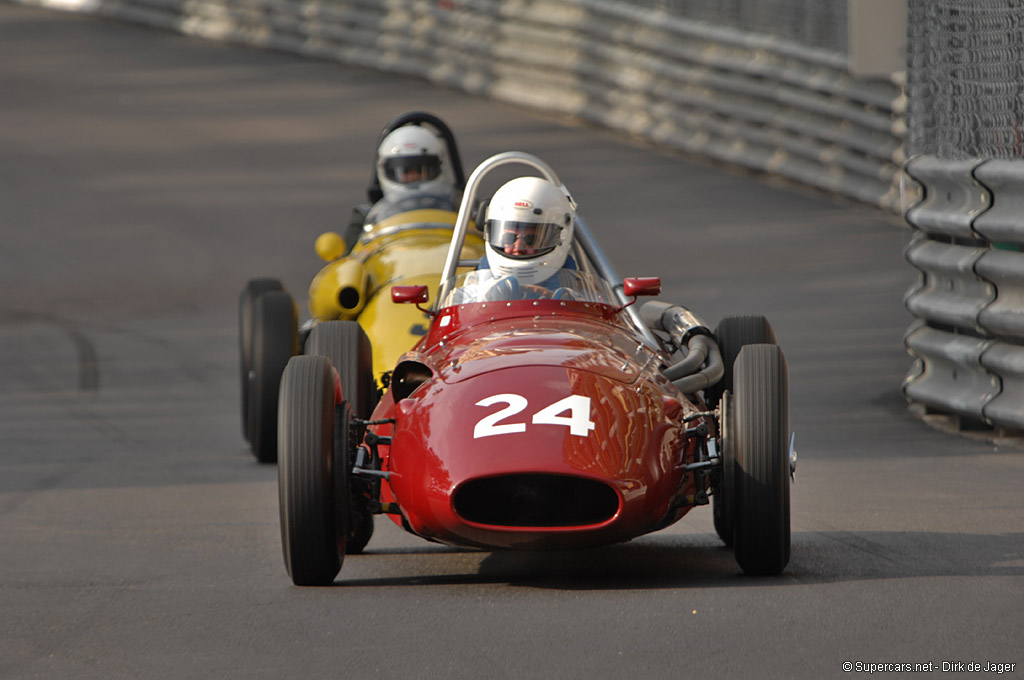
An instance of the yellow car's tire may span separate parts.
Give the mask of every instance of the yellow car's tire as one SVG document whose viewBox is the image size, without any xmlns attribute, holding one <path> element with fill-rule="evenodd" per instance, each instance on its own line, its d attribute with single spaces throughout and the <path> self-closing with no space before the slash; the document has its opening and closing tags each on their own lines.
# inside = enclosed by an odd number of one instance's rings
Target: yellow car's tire
<svg viewBox="0 0 1024 680">
<path fill-rule="evenodd" d="M 258 297 L 253 308 L 253 343 L 252 368 L 249 374 L 249 404 L 248 419 L 250 448 L 258 461 L 262 463 L 274 463 L 277 458 L 278 397 L 281 377 L 288 361 L 298 351 L 297 310 L 290 295 L 282 291 L 269 291 Z"/>
<path fill-rule="evenodd" d="M 283 291 L 283 285 L 279 280 L 271 278 L 258 278 L 249 280 L 240 295 L 239 304 L 239 345 L 241 388 L 241 424 L 243 436 L 247 442 L 249 438 L 248 416 L 249 412 L 249 374 L 252 368 L 252 327 L 253 307 L 257 298 L 263 293 L 271 291 Z"/>
</svg>

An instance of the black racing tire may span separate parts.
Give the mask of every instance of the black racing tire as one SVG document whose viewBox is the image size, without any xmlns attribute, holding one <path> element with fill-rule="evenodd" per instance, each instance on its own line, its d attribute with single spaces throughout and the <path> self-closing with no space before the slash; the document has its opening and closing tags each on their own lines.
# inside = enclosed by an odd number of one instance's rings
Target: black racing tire
<svg viewBox="0 0 1024 680">
<path fill-rule="evenodd" d="M 248 420 L 249 406 L 249 375 L 252 365 L 252 327 L 253 307 L 257 298 L 263 293 L 271 291 L 284 291 L 283 285 L 278 279 L 268 278 L 257 278 L 249 280 L 240 295 L 239 304 L 239 340 L 241 403 L 241 423 L 243 436 L 247 442 L 249 438 Z"/>
<path fill-rule="evenodd" d="M 734 363 L 743 347 L 752 344 L 778 344 L 773 328 L 764 316 L 750 315 L 741 315 L 722 318 L 715 331 L 715 338 L 723 360 L 724 373 L 719 382 L 704 391 L 705 401 L 714 410 L 725 391 L 734 391 Z"/>
<path fill-rule="evenodd" d="M 322 321 L 313 327 L 305 344 L 304 353 L 308 355 L 322 355 L 328 358 L 340 376 L 342 388 L 343 399 L 351 405 L 355 418 L 368 419 L 376 402 L 377 391 L 372 370 L 372 348 L 366 333 L 356 321 Z"/>
<path fill-rule="evenodd" d="M 718 478 L 712 496 L 712 504 L 714 528 L 717 534 L 727 547 L 732 547 L 734 542 L 735 490 L 735 471 L 736 459 L 732 417 L 731 392 L 726 392 L 721 399 L 721 417 L 719 423 L 720 430 L 717 444 L 722 463 Z"/>
<path fill-rule="evenodd" d="M 339 374 L 343 396 L 353 416 L 362 419 L 368 419 L 376 403 L 378 394 L 372 372 L 372 349 L 369 339 L 360 325 L 354 321 L 323 321 L 314 326 L 305 344 L 304 354 L 326 356 Z M 360 554 L 374 534 L 374 519 L 366 504 L 368 493 L 350 487 L 350 507 L 346 546 L 346 554 Z M 346 475 L 354 460 L 354 455 L 346 469 Z"/>
<path fill-rule="evenodd" d="M 248 419 L 250 448 L 258 461 L 262 463 L 274 463 L 277 459 L 278 398 L 281 377 L 290 358 L 298 352 L 297 311 L 294 301 L 288 293 L 281 291 L 270 291 L 258 296 L 253 307 L 253 342 L 252 369 L 249 374 L 249 412 Z"/>
<path fill-rule="evenodd" d="M 278 470 L 281 536 L 285 566 L 294 584 L 300 586 L 329 586 L 342 568 L 347 531 L 346 513 L 348 507 L 346 466 L 338 464 L 348 445 L 348 429 L 345 425 L 344 408 L 339 409 L 340 385 L 337 374 L 324 356 L 297 356 L 290 361 L 282 377 L 278 436 L 279 461 Z"/>
<path fill-rule="evenodd" d="M 715 329 L 715 338 L 723 359 L 724 371 L 721 380 L 704 392 L 706 402 L 711 409 L 716 409 L 726 393 L 734 391 L 734 363 L 742 348 L 750 344 L 777 344 L 775 333 L 766 317 L 754 315 L 741 315 L 724 317 Z M 712 496 L 713 513 L 715 530 L 726 546 L 732 547 L 734 527 L 733 473 L 735 462 L 734 446 L 730 447 L 725 440 L 729 438 L 726 422 L 720 422 L 719 447 L 723 460 L 723 467 Z"/>
<path fill-rule="evenodd" d="M 744 572 L 751 575 L 775 575 L 781 573 L 790 559 L 791 536 L 790 525 L 790 471 L 788 451 L 789 426 L 788 369 L 784 355 L 778 345 L 747 345 L 741 350 L 735 365 L 735 392 L 732 403 L 732 433 L 736 452 L 734 552 L 736 560 Z"/>
</svg>

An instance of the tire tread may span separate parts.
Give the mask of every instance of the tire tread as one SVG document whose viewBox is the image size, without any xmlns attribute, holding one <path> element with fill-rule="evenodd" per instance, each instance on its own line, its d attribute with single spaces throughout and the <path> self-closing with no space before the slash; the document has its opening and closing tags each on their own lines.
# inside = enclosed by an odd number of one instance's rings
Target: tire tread
<svg viewBox="0 0 1024 680">
<path fill-rule="evenodd" d="M 776 345 L 746 345 L 741 351 L 736 364 L 734 405 L 736 466 L 735 557 L 745 573 L 756 575 L 772 575 L 780 573 L 788 563 L 790 556 L 790 500 L 788 450 L 789 423 L 788 404 L 788 370 L 784 355 Z"/>
<path fill-rule="evenodd" d="M 250 385 L 248 426 L 250 447 L 257 460 L 262 463 L 274 463 L 277 459 L 277 410 L 281 376 L 289 359 L 297 353 L 297 312 L 294 302 L 288 293 L 281 291 L 269 291 L 257 298 L 254 308 L 253 321 L 253 376 Z"/>
<path fill-rule="evenodd" d="M 334 445 L 335 372 L 323 357 L 299 357 L 290 360 L 282 379 L 279 424 L 279 492 L 282 545 L 286 567 L 295 585 L 310 586 L 330 585 L 340 570 L 343 558 L 337 539 L 334 497 L 333 466 L 330 462 Z"/>
</svg>

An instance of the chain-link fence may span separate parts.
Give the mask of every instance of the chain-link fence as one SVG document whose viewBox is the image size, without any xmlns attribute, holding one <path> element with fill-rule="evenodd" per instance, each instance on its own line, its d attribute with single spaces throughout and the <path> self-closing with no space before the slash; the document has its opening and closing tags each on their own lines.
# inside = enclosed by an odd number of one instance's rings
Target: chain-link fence
<svg viewBox="0 0 1024 680">
<path fill-rule="evenodd" d="M 781 39 L 798 43 L 804 46 L 840 53 L 847 53 L 847 36 L 848 0 L 637 0 L 627 4 L 651 9 L 684 19 L 703 22 L 755 34 L 769 35 Z"/>
<path fill-rule="evenodd" d="M 1024 185 L 1022 121 L 1024 117 L 1024 0 L 908 0 L 907 149 L 911 159 L 905 171 L 923 187 L 922 199 L 905 213 L 916 232 L 906 257 L 921 275 L 905 297 L 907 308 L 917 318 L 905 334 L 906 347 L 915 359 L 903 385 L 906 397 L 929 412 L 954 415 L 961 427 L 975 427 L 980 423 L 1018 432 L 1024 431 L 1024 213 L 1021 208 Z"/>
<path fill-rule="evenodd" d="M 950 160 L 974 158 L 1010 159 L 1023 157 L 1022 114 L 1024 110 L 1024 0 L 910 0 L 908 8 L 908 130 L 906 143 L 909 155 L 931 155 Z"/>
</svg>

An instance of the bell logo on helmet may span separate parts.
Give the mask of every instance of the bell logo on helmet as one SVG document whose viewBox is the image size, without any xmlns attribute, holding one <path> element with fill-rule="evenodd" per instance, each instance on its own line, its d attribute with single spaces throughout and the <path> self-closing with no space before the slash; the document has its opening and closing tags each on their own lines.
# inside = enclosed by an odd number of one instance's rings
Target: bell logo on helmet
<svg viewBox="0 0 1024 680">
<path fill-rule="evenodd" d="M 520 209 L 525 209 L 532 208 L 533 204 L 529 201 L 520 199 L 522 200 L 516 200 L 513 204 L 515 208 Z"/>
</svg>

